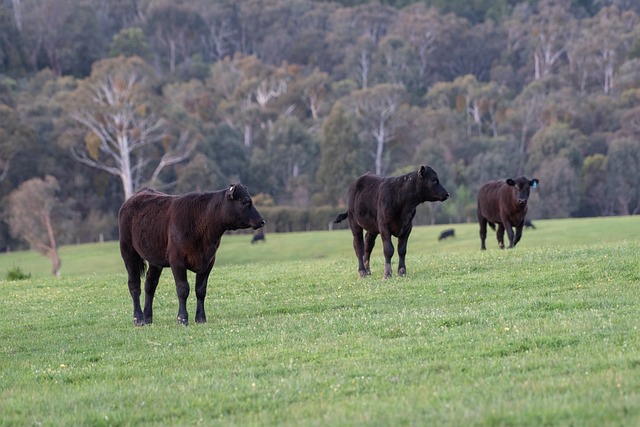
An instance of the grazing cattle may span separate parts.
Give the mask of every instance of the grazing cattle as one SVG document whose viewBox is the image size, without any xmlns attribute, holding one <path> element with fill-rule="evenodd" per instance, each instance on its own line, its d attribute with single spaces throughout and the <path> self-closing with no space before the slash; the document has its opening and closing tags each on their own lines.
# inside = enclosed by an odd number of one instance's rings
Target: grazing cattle
<svg viewBox="0 0 640 427">
<path fill-rule="evenodd" d="M 533 224 L 531 220 L 527 219 L 525 219 L 524 224 L 525 227 L 528 228 L 536 229 L 535 225 Z"/>
<path fill-rule="evenodd" d="M 334 222 L 338 223 L 347 218 L 353 235 L 353 245 L 358 261 L 358 270 L 361 278 L 370 274 L 369 260 L 376 238 L 379 233 L 383 241 L 385 258 L 384 279 L 391 278 L 391 259 L 394 253 L 391 236 L 398 237 L 398 252 L 399 258 L 398 275 L 402 276 L 406 274 L 405 258 L 408 238 L 412 229 L 412 222 L 418 205 L 427 201 L 444 201 L 449 197 L 449 193 L 441 184 L 435 171 L 429 167 L 421 166 L 418 170 L 401 176 L 384 178 L 370 173 L 362 175 L 350 185 L 348 195 L 348 211 L 337 216 Z M 367 231 L 363 240 L 363 230 Z"/>
<path fill-rule="evenodd" d="M 249 228 L 258 229 L 266 223 L 253 205 L 246 187 L 238 184 L 224 190 L 204 193 L 191 193 L 181 196 L 167 195 L 145 187 L 122 204 L 119 214 L 120 251 L 128 273 L 128 286 L 133 302 L 134 325 L 139 326 L 152 323 L 152 303 L 163 267 L 170 267 L 175 281 L 179 305 L 177 319 L 180 324 L 188 325 L 188 316 L 186 304 L 190 289 L 187 279 L 187 270 L 195 272 L 196 311 L 195 320 L 198 324 L 206 322 L 204 302 L 209 274 L 214 264 L 216 253 L 224 231 Z M 143 312 L 140 305 L 141 278 L 145 270 L 145 260 L 148 264 L 145 282 L 145 303 Z"/>
<path fill-rule="evenodd" d="M 438 238 L 438 242 L 439 241 L 446 239 L 450 237 L 455 237 L 455 230 L 451 228 L 452 229 L 446 229 L 441 232 Z"/>
<path fill-rule="evenodd" d="M 486 250 L 485 242 L 488 223 L 493 230 L 498 223 L 497 238 L 500 248 L 504 250 L 504 233 L 506 229 L 509 241 L 509 248 L 514 248 L 521 238 L 527 211 L 527 204 L 531 187 L 536 187 L 540 180 L 534 178 L 530 180 L 522 175 L 515 180 L 510 178 L 505 180 L 491 181 L 484 184 L 479 190 L 477 204 L 477 215 L 480 227 L 481 249 Z M 512 227 L 516 228 L 515 235 Z"/>
<path fill-rule="evenodd" d="M 253 238 L 252 236 L 251 244 L 254 244 L 260 241 L 265 242 L 266 242 L 266 238 L 264 232 L 261 230 L 257 231 L 259 232 L 254 233 Z"/>
</svg>

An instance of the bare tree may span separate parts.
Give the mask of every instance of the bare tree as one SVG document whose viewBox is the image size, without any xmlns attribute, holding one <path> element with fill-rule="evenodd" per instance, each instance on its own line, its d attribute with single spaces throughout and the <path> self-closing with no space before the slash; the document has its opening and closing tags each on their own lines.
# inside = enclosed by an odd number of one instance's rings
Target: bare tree
<svg viewBox="0 0 640 427">
<path fill-rule="evenodd" d="M 363 119 L 366 131 L 372 135 L 376 144 L 373 153 L 376 174 L 380 175 L 384 173 L 384 159 L 386 146 L 397 137 L 396 132 L 402 124 L 397 113 L 403 102 L 406 92 L 404 85 L 394 84 L 381 84 L 373 87 L 356 91 L 352 96 L 349 102 L 357 116 Z"/>
<path fill-rule="evenodd" d="M 120 178 L 126 199 L 130 197 L 143 181 L 143 176 L 152 159 L 145 147 L 162 142 L 166 142 L 169 136 L 164 130 L 166 122 L 152 114 L 146 114 L 144 105 L 138 102 L 136 94 L 137 86 L 141 80 L 137 73 L 133 72 L 122 76 L 109 75 L 93 87 L 90 101 L 93 108 L 74 111 L 71 116 L 88 130 L 84 143 L 71 146 L 71 152 L 75 159 L 91 167 L 105 171 Z M 188 132 L 183 131 L 171 149 L 167 150 L 161 158 L 151 176 L 150 182 L 153 183 L 163 168 L 187 159 L 195 147 L 195 142 L 190 141 Z"/>
<path fill-rule="evenodd" d="M 11 232 L 16 237 L 21 238 L 28 242 L 31 248 L 49 257 L 52 263 L 52 274 L 59 278 L 61 265 L 61 260 L 58 253 L 52 217 L 52 213 L 58 202 L 55 193 L 60 189 L 57 181 L 53 176 L 48 176 L 43 180 L 39 178 L 34 178 L 23 183 L 9 195 L 8 220 Z"/>
</svg>

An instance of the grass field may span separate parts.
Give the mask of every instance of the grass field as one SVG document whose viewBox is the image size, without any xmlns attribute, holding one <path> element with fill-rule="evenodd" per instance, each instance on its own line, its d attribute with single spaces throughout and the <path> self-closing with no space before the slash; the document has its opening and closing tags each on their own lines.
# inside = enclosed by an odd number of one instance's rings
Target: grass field
<svg viewBox="0 0 640 427">
<path fill-rule="evenodd" d="M 455 225 L 457 238 L 437 243 L 437 235 L 447 226 L 417 227 L 409 240 L 408 277 L 382 280 L 382 243 L 374 251 L 371 278 L 359 279 L 348 231 L 270 234 L 265 244 L 249 245 L 249 235 L 225 235 L 209 285 L 206 325 L 177 326 L 177 301 L 170 271 L 165 271 L 156 295 L 153 325 L 134 329 L 125 272 L 115 243 L 62 247 L 63 275 L 58 279 L 49 277 L 48 259 L 30 252 L 0 255 L 0 425 L 292 425 L 488 425 L 526 425 L 635 426 L 640 424 L 640 217 L 536 221 L 537 230 L 527 230 L 516 250 L 498 251 L 494 236 L 487 240 L 489 250 L 481 252 L 476 224 Z M 5 271 L 16 266 L 33 276 L 25 281 L 4 281 Z M 190 296 L 188 309 L 195 314 L 195 295 Z"/>
</svg>

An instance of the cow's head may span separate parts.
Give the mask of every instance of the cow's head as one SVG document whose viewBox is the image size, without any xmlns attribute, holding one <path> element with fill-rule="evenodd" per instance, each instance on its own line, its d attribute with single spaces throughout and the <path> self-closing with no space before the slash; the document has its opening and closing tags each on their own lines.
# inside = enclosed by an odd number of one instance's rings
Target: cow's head
<svg viewBox="0 0 640 427">
<path fill-rule="evenodd" d="M 226 191 L 226 198 L 230 203 L 231 215 L 233 216 L 230 229 L 243 229 L 248 228 L 259 229 L 265 225 L 265 221 L 255 207 L 246 187 L 240 184 L 233 184 Z"/>
<path fill-rule="evenodd" d="M 515 180 L 510 178 L 506 180 L 507 185 L 513 187 L 515 194 L 515 199 L 518 204 L 522 206 L 526 206 L 530 193 L 530 188 L 534 188 L 539 184 L 539 180 L 535 178 L 531 180 L 523 176 L 522 176 L 515 179 Z"/>
<path fill-rule="evenodd" d="M 450 195 L 440 182 L 436 172 L 430 166 L 421 166 L 417 172 L 419 180 L 419 187 L 422 201 L 428 201 L 432 202 L 437 201 L 446 201 Z"/>
</svg>

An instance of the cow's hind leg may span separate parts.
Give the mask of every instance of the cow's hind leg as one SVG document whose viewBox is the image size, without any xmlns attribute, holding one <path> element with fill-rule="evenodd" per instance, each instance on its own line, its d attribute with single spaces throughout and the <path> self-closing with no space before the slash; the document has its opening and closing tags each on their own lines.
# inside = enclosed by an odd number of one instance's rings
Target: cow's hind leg
<svg viewBox="0 0 640 427">
<path fill-rule="evenodd" d="M 378 234 L 371 232 L 366 232 L 365 235 L 364 258 L 363 261 L 365 270 L 367 275 L 371 275 L 370 264 L 370 257 L 375 244 L 376 239 Z"/>
<path fill-rule="evenodd" d="M 176 289 L 179 305 L 177 317 L 178 323 L 184 325 L 188 325 L 188 315 L 186 303 L 190 292 L 189 284 L 187 278 L 187 270 L 183 267 L 171 266 L 172 271 L 176 285 Z"/>
<path fill-rule="evenodd" d="M 206 295 L 208 279 L 211 270 L 213 266 L 213 262 L 204 272 L 197 273 L 195 278 L 196 282 L 195 287 L 196 297 L 197 299 L 196 306 L 195 323 L 206 323 L 206 317 L 204 305 L 204 302 Z"/>
<path fill-rule="evenodd" d="M 411 230 L 410 229 L 402 235 L 398 237 L 398 255 L 399 259 L 398 272 L 398 276 L 402 276 L 406 275 L 406 271 L 405 258 L 407 251 L 408 240 Z"/>
<path fill-rule="evenodd" d="M 143 314 L 140 303 L 141 289 L 141 276 L 144 274 L 145 266 L 144 260 L 133 250 L 129 251 L 130 250 L 121 249 L 122 256 L 128 273 L 128 286 L 133 304 L 133 320 L 134 326 L 143 326 L 145 323 Z"/>
<path fill-rule="evenodd" d="M 353 245 L 356 256 L 358 260 L 358 269 L 360 277 L 365 277 L 367 273 L 364 263 L 364 248 L 363 229 L 350 221 L 350 224 L 353 236 Z"/>
<path fill-rule="evenodd" d="M 383 249 L 385 260 L 384 274 L 383 277 L 384 279 L 388 279 L 392 277 L 391 259 L 392 259 L 394 252 L 394 247 L 391 238 L 391 233 L 385 232 L 380 234 L 383 242 Z"/>
<path fill-rule="evenodd" d="M 145 281 L 145 294 L 144 317 L 144 322 L 147 324 L 151 324 L 153 321 L 153 312 L 152 308 L 153 304 L 153 300 L 162 270 L 162 268 L 151 265 L 149 265 Z"/>
<path fill-rule="evenodd" d="M 487 219 L 483 217 L 482 217 L 479 213 L 478 218 L 480 229 L 479 233 L 481 241 L 481 250 L 486 250 L 486 246 L 485 244 L 487 233 L 487 223 L 488 223 Z"/>
</svg>

